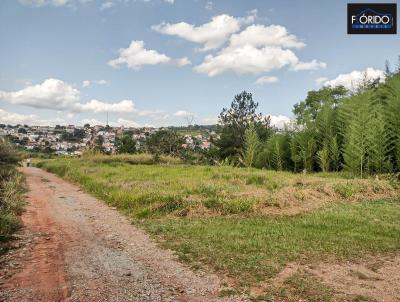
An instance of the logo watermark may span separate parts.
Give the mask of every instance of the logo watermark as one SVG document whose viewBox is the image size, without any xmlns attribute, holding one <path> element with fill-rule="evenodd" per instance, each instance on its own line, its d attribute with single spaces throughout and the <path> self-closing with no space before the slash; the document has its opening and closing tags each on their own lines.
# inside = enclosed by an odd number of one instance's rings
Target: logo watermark
<svg viewBox="0 0 400 302">
<path fill-rule="evenodd" d="M 348 14 L 347 19 L 348 34 L 397 34 L 397 7 L 396 3 L 348 3 Z"/>
</svg>

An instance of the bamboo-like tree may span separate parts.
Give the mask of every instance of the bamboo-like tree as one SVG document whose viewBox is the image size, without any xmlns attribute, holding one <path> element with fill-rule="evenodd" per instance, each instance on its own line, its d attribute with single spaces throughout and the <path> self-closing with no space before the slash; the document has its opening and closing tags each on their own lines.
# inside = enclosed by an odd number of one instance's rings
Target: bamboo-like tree
<svg viewBox="0 0 400 302">
<path fill-rule="evenodd" d="M 298 132 L 294 135 L 292 144 L 291 149 L 292 153 L 291 156 L 293 160 L 298 162 L 303 170 L 309 172 L 314 170 L 315 157 L 317 149 L 316 146 L 316 142 L 314 136 L 314 131 L 311 129 L 305 129 Z"/>
<path fill-rule="evenodd" d="M 382 104 L 376 103 L 371 104 L 372 107 L 370 113 L 368 137 L 368 155 L 369 171 L 376 173 L 382 173 L 387 172 L 391 170 L 391 164 L 389 159 L 389 155 L 392 148 L 391 143 L 391 132 L 387 126 L 387 122 L 384 113 L 385 111 Z"/>
<path fill-rule="evenodd" d="M 387 131 L 390 135 L 390 139 L 391 151 L 389 152 L 394 166 L 400 172 L 400 70 L 398 73 L 387 79 L 385 84 L 383 85 L 378 94 L 378 98 L 385 100 L 386 109 L 384 113 L 386 118 L 385 117 Z"/>
<path fill-rule="evenodd" d="M 329 144 L 329 152 L 333 171 L 338 171 L 340 167 L 340 158 L 341 154 L 338 142 L 337 135 L 336 133 L 332 138 L 331 136 L 331 140 Z"/>
<path fill-rule="evenodd" d="M 242 162 L 246 167 L 250 167 L 254 166 L 255 160 L 259 146 L 260 146 L 260 141 L 254 124 L 252 122 L 245 131 L 244 140 L 244 148 L 242 156 Z"/>
<path fill-rule="evenodd" d="M 329 149 L 327 145 L 317 152 L 317 154 L 318 162 L 320 167 L 323 172 L 328 172 L 330 169 L 330 162 Z"/>
<path fill-rule="evenodd" d="M 347 170 L 363 177 L 367 171 L 368 165 L 368 154 L 370 138 L 370 130 L 371 107 L 368 93 L 363 93 L 365 94 L 352 96 L 342 108 L 341 113 L 347 122 L 344 131 L 344 138 L 343 155 L 345 167 Z"/>
</svg>

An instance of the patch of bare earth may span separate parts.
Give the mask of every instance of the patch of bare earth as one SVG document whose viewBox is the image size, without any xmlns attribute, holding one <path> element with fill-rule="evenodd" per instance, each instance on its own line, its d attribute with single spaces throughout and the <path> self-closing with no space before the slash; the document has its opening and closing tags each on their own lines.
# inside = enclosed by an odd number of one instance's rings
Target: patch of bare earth
<svg viewBox="0 0 400 302">
<path fill-rule="evenodd" d="M 334 290 L 337 301 L 351 301 L 358 297 L 363 297 L 371 301 L 388 302 L 396 302 L 400 301 L 400 255 L 370 256 L 358 261 L 341 263 L 321 263 L 310 265 L 301 265 L 294 263 L 289 264 L 270 282 L 268 282 L 268 286 L 272 283 L 276 288 L 283 287 L 286 281 L 296 274 L 300 273 L 314 277 L 325 286 Z M 252 293 L 258 293 L 262 292 L 262 286 L 252 288 Z"/>
<path fill-rule="evenodd" d="M 218 276 L 200 271 L 193 272 L 190 268 L 178 262 L 176 256 L 170 251 L 161 249 L 142 231 L 131 225 L 126 218 L 96 199 L 82 192 L 76 187 L 51 174 L 35 168 L 25 168 L 21 170 L 26 176 L 29 187 L 27 211 L 22 216 L 25 229 L 23 236 L 29 237 L 28 242 L 21 252 L 15 249 L 14 255 L 3 256 L 19 264 L 0 271 L 7 273 L 6 277 L 0 275 L 0 301 L 151 301 L 247 301 L 245 296 L 218 297 L 224 289 Z"/>
</svg>

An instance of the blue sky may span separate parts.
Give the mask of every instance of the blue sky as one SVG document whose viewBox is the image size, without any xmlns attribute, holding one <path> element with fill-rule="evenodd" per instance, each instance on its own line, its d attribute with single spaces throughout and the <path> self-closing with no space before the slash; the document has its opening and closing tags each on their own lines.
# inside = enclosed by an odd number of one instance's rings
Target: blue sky
<svg viewBox="0 0 400 302">
<path fill-rule="evenodd" d="M 400 52 L 399 35 L 346 35 L 347 1 L 323 1 L 187 0 L 1 0 L 0 5 L 0 122 L 38 124 L 75 124 L 105 122 L 107 111 L 112 125 L 183 125 L 193 116 L 196 123 L 207 124 L 214 121 L 223 107 L 229 106 L 234 95 L 244 90 L 252 92 L 263 113 L 273 115 L 277 121 L 290 117 L 293 105 L 304 98 L 309 90 L 328 84 L 356 83 L 364 71 L 371 77 L 382 76 L 385 60 L 395 63 Z"/>
</svg>

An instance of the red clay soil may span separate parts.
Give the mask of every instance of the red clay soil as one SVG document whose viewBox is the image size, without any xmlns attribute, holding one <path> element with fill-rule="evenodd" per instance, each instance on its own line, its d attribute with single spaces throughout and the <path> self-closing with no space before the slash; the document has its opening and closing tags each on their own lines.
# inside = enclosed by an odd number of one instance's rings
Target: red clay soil
<svg viewBox="0 0 400 302">
<path fill-rule="evenodd" d="M 24 233 L 32 237 L 27 253 L 22 253 L 16 261 L 20 267 L 9 279 L 2 276 L 0 288 L 0 301 L 165 301 L 247 301 L 245 297 L 234 296 L 223 298 L 218 297 L 221 290 L 221 281 L 217 276 L 198 271 L 194 272 L 179 262 L 171 251 L 161 249 L 142 231 L 131 225 L 126 218 L 96 199 L 84 193 L 77 187 L 51 174 L 36 168 L 24 168 L 20 170 L 26 175 L 29 189 L 27 196 L 28 205 L 26 211 L 23 215 Z"/>
</svg>

